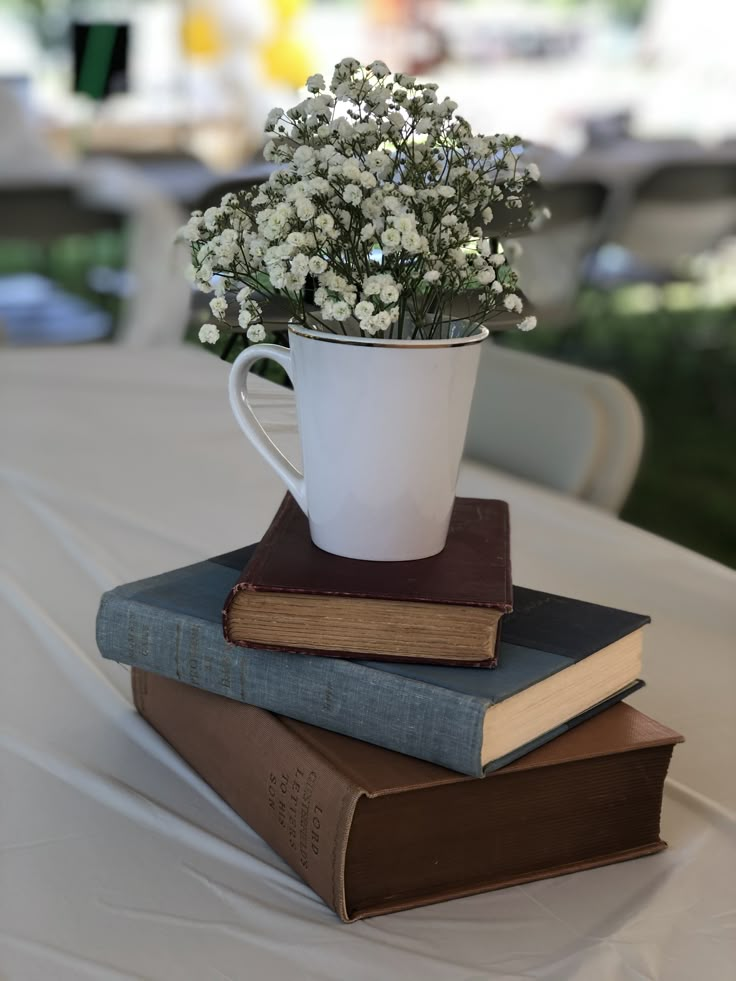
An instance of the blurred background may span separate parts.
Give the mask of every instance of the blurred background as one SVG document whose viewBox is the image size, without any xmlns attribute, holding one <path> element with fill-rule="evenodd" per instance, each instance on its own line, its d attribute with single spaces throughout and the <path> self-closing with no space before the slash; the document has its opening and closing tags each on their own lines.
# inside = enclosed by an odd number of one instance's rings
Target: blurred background
<svg viewBox="0 0 736 981">
<path fill-rule="evenodd" d="M 320 70 L 328 78 L 334 63 L 348 54 L 437 81 L 478 131 L 521 133 L 541 168 L 553 216 L 542 232 L 523 243 L 522 285 L 536 308 L 540 326 L 533 334 L 498 333 L 497 344 L 615 375 L 634 393 L 643 414 L 646 434 L 643 457 L 620 515 L 625 519 L 733 566 L 736 562 L 736 78 L 736 5 L 718 0 L 414 0 L 0 0 L 0 347 L 43 346 L 94 343 L 149 347 L 193 342 L 208 308 L 190 294 L 173 241 L 189 210 L 218 202 L 223 191 L 263 180 L 270 170 L 261 157 L 263 120 L 272 105 L 290 105 L 307 75 Z"/>
</svg>

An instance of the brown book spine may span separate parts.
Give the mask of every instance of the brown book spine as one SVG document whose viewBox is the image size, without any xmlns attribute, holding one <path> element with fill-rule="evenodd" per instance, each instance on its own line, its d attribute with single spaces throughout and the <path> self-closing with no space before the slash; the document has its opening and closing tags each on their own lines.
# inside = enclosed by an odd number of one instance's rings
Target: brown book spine
<svg viewBox="0 0 736 981">
<path fill-rule="evenodd" d="M 269 844 L 344 921 L 348 922 L 344 877 L 346 849 L 355 806 L 362 791 L 274 715 L 175 682 L 134 668 L 132 673 L 133 693 L 137 710 L 203 778 L 209 785 Z"/>
</svg>

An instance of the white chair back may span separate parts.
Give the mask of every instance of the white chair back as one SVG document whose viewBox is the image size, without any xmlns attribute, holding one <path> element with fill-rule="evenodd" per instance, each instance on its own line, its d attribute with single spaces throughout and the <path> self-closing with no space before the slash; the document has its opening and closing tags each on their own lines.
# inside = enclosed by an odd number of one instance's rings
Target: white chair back
<svg viewBox="0 0 736 981">
<path fill-rule="evenodd" d="M 467 456 L 615 512 L 620 511 L 637 471 L 643 444 L 643 420 L 634 395 L 619 381 L 602 373 L 499 347 L 489 342 L 484 343 L 465 450 Z"/>
</svg>

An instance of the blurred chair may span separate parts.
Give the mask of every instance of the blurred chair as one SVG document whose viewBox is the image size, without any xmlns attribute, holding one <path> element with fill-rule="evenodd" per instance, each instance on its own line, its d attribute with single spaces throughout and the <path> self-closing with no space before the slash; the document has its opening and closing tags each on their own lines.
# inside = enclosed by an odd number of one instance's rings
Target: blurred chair
<svg viewBox="0 0 736 981">
<path fill-rule="evenodd" d="M 32 241 L 46 248 L 66 235 L 83 235 L 120 230 L 122 226 L 121 212 L 89 205 L 82 200 L 75 188 L 69 181 L 46 180 L 23 182 L 16 179 L 9 183 L 0 183 L 0 239 Z"/>
<path fill-rule="evenodd" d="M 604 234 L 604 211 L 607 201 L 607 191 L 603 185 L 594 181 L 575 181 L 545 186 L 541 190 L 538 204 L 549 208 L 551 217 L 532 233 L 522 232 L 516 236 L 523 250 L 520 256 L 513 261 L 513 266 L 519 274 L 521 284 L 543 326 L 568 324 L 574 314 L 575 302 L 585 275 L 588 258 L 599 246 Z"/>
<path fill-rule="evenodd" d="M 186 150 L 144 150 L 140 149 L 118 150 L 103 150 L 93 149 L 84 156 L 87 161 L 105 160 L 115 162 L 122 162 L 139 170 L 166 195 L 178 202 L 187 203 L 213 181 L 213 172 L 200 158 Z"/>
<path fill-rule="evenodd" d="M 635 189 L 628 209 L 620 216 L 611 231 L 611 240 L 659 272 L 676 270 L 683 261 L 698 255 L 716 245 L 736 227 L 736 161 L 697 161 L 693 160 L 663 165 L 643 179 Z"/>
<path fill-rule="evenodd" d="M 54 177 L 23 182 L 16 179 L 0 185 L 0 243 L 32 243 L 39 248 L 41 269 L 46 275 L 35 273 L 16 274 L 0 278 L 0 317 L 3 321 L 3 333 L 15 344 L 69 343 L 99 340 L 111 333 L 113 327 L 111 314 L 54 284 L 51 279 L 53 247 L 72 236 L 86 237 L 92 243 L 88 251 L 90 258 L 100 241 L 97 237 L 102 233 L 121 233 L 124 221 L 121 213 L 84 202 L 70 182 Z M 89 278 L 86 287 L 95 291 Z"/>
<path fill-rule="evenodd" d="M 605 374 L 500 347 L 487 340 L 483 348 L 465 450 L 469 457 L 617 513 L 621 508 L 637 472 L 643 445 L 643 420 L 636 398 L 621 382 Z"/>
<path fill-rule="evenodd" d="M 114 149 L 93 148 L 84 153 L 87 159 L 104 158 L 121 159 L 144 168 L 148 166 L 165 166 L 183 164 L 194 164 L 205 166 L 198 156 L 185 149 L 148 149 L 132 148 Z"/>
<path fill-rule="evenodd" d="M 56 240 L 69 236 L 90 236 L 99 232 L 126 229 L 127 264 L 130 286 L 123 294 L 120 322 L 115 331 L 114 341 L 133 346 L 153 346 L 180 342 L 189 319 L 189 291 L 175 247 L 176 232 L 182 221 L 181 209 L 135 168 L 121 161 L 99 159 L 85 161 L 77 168 L 64 174 L 25 180 L 17 175 L 0 182 L 0 239 L 31 241 L 47 250 Z"/>
<path fill-rule="evenodd" d="M 599 114 L 582 119 L 588 147 L 594 147 L 609 146 L 623 139 L 629 138 L 631 130 L 632 115 L 629 110 Z"/>
</svg>

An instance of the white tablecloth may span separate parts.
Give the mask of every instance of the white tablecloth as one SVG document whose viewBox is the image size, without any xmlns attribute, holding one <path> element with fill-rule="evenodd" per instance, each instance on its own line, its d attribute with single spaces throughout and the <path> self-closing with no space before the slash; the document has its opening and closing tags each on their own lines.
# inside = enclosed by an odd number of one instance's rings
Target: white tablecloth
<svg viewBox="0 0 736 981">
<path fill-rule="evenodd" d="M 282 495 L 280 484 L 242 438 L 226 406 L 226 365 L 196 349 L 148 352 L 102 347 L 79 350 L 0 353 L 0 667 L 0 976 L 5 981 L 150 978 L 165 981 L 224 979 L 415 979 L 426 981 L 536 978 L 584 981 L 651 979 L 718 981 L 735 978 L 734 720 L 736 575 L 725 568 L 581 504 L 474 465 L 462 471 L 460 493 L 505 497 L 511 504 L 514 581 L 652 614 L 644 646 L 647 686 L 632 703 L 685 734 L 688 742 L 676 748 L 665 800 L 662 831 L 672 848 L 656 857 L 344 926 L 132 711 L 126 669 L 100 660 L 94 644 L 94 616 L 102 589 L 253 541 L 263 533 Z M 296 447 L 291 393 L 260 383 L 262 412 L 288 453 Z"/>
</svg>

